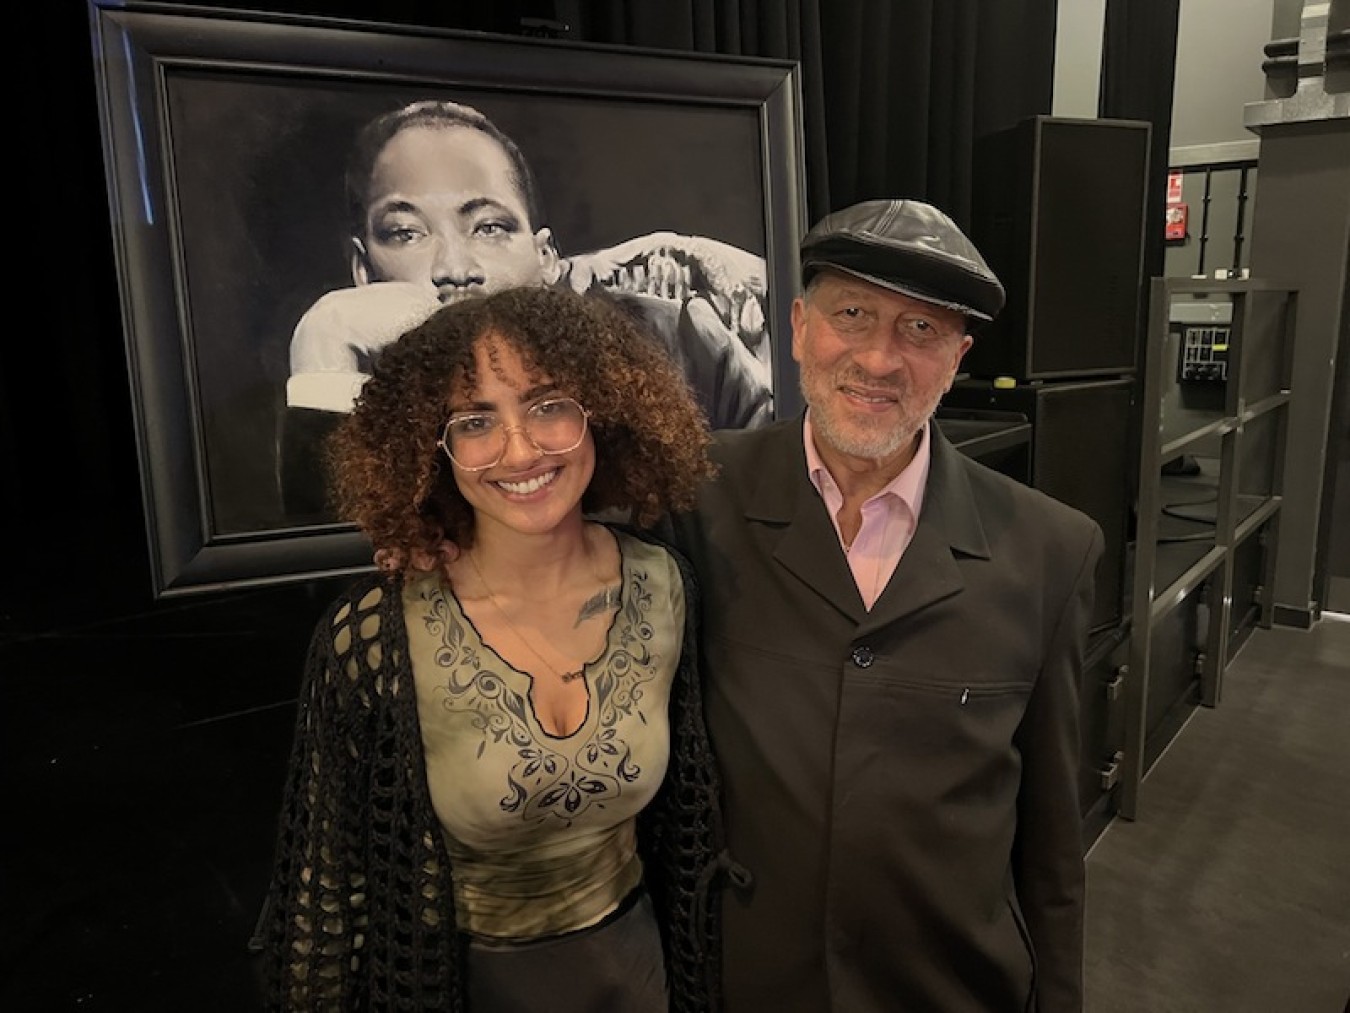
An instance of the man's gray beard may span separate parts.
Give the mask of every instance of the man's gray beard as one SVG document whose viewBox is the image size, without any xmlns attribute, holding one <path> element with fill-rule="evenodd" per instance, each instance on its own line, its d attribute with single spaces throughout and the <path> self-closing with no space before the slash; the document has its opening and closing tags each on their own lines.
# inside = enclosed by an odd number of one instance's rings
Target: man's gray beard
<svg viewBox="0 0 1350 1013">
<path fill-rule="evenodd" d="M 832 418 L 826 410 L 813 407 L 811 419 L 813 431 L 832 448 L 842 454 L 863 459 L 883 460 L 897 453 L 912 439 L 934 413 L 941 398 L 940 392 L 921 412 L 907 411 L 899 425 L 884 430 L 858 435 L 841 433 L 836 429 Z M 811 406 L 810 377 L 803 371 L 799 380 L 804 400 Z"/>
</svg>

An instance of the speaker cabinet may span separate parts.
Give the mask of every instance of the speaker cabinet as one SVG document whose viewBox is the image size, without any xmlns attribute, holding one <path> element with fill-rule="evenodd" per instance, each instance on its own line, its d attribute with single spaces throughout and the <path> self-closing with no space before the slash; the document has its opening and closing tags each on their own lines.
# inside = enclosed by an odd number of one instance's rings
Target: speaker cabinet
<svg viewBox="0 0 1350 1013">
<path fill-rule="evenodd" d="M 1144 121 L 1039 117 L 977 140 L 974 158 L 971 237 L 1008 291 L 1007 306 L 993 323 L 979 330 L 962 367 L 977 377 L 1009 376 L 1022 381 L 1131 373 L 1136 367 L 1143 261 L 1151 125 Z"/>
<path fill-rule="evenodd" d="M 1093 381 L 1034 382 L 1004 389 L 980 379 L 960 379 L 944 397 L 939 415 L 946 411 L 958 415 L 965 411 L 996 411 L 1019 415 L 1031 423 L 1029 485 L 1091 516 L 1102 527 L 1106 548 L 1098 570 L 1091 633 L 1119 624 L 1123 617 L 1130 510 L 1129 423 L 1134 382 L 1129 376 Z"/>
</svg>

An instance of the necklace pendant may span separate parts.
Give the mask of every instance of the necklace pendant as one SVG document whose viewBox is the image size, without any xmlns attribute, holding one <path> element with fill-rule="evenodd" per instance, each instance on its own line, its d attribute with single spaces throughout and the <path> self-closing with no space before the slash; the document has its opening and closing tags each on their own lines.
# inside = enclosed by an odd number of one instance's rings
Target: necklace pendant
<svg viewBox="0 0 1350 1013">
<path fill-rule="evenodd" d="M 566 672 L 561 674 L 560 678 L 563 683 L 566 684 L 573 682 L 583 677 L 584 671 L 580 670 Z"/>
</svg>

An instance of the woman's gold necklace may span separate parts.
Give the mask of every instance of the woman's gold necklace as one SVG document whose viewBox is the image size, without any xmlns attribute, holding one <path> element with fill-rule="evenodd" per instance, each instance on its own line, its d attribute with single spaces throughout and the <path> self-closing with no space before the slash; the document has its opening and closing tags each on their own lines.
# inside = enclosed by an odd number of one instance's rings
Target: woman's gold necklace
<svg viewBox="0 0 1350 1013">
<path fill-rule="evenodd" d="M 470 551 L 467 555 L 476 574 L 488 596 L 490 602 L 500 615 L 507 626 L 524 646 L 543 664 L 545 668 L 563 683 L 568 684 L 582 678 L 585 668 L 561 673 L 548 662 L 516 626 L 512 622 L 485 578 L 476 560 L 476 552 Z M 606 602 L 610 601 L 607 595 Z"/>
</svg>

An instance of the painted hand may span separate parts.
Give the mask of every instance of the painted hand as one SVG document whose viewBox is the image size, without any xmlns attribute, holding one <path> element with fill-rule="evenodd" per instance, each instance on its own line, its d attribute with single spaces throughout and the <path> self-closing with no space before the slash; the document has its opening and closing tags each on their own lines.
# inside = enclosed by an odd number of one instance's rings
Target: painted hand
<svg viewBox="0 0 1350 1013">
<path fill-rule="evenodd" d="M 600 250 L 568 257 L 565 277 L 573 289 L 581 293 L 594 286 L 679 300 L 702 296 L 716 309 L 726 326 L 739 336 L 752 351 L 758 351 L 766 335 L 767 266 L 763 258 L 710 237 L 681 235 L 673 232 L 655 232 Z"/>
<path fill-rule="evenodd" d="M 379 282 L 329 292 L 317 300 L 300 319 L 292 335 L 289 351 L 291 375 L 287 383 L 287 405 L 341 412 L 349 411 L 366 377 L 371 355 L 409 329 L 423 322 L 441 305 L 433 289 L 404 282 Z"/>
</svg>

